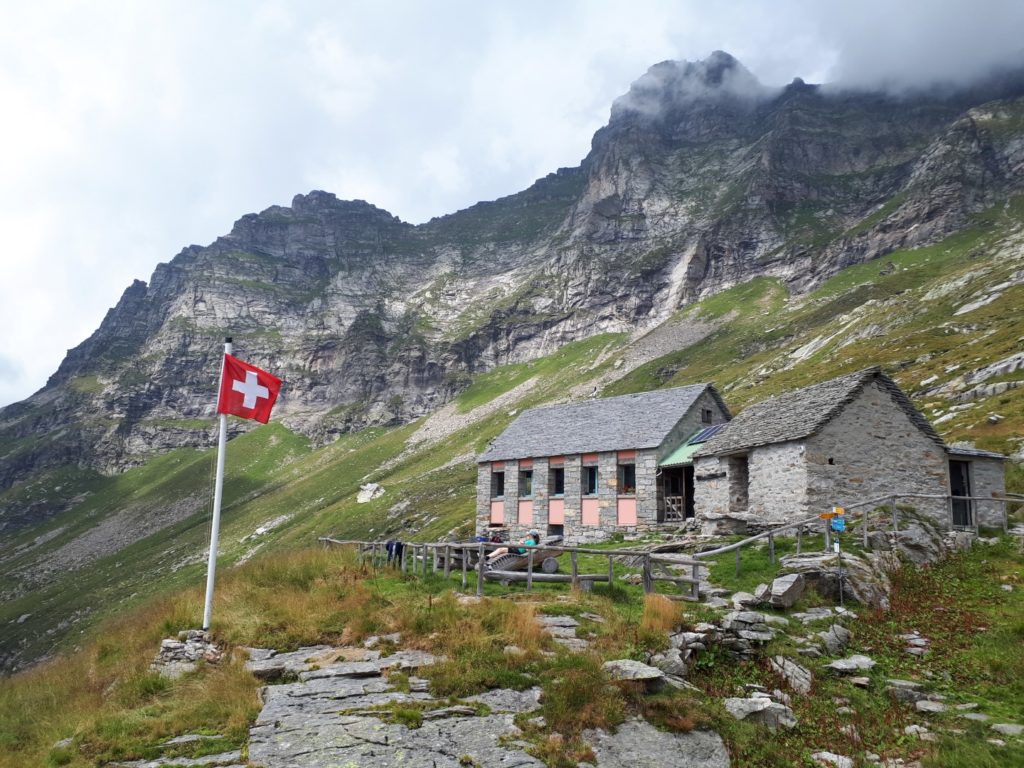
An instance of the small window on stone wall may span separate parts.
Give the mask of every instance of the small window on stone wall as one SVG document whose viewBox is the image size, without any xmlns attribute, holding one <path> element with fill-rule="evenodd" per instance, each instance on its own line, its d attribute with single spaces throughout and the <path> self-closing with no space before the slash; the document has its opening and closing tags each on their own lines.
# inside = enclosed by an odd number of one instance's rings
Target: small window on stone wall
<svg viewBox="0 0 1024 768">
<path fill-rule="evenodd" d="M 524 470 L 519 473 L 519 497 L 532 497 L 533 493 L 533 470 Z"/>
<path fill-rule="evenodd" d="M 712 424 L 713 420 L 713 411 L 710 409 L 703 408 L 705 409 L 701 409 L 701 419 L 703 424 Z"/>
<path fill-rule="evenodd" d="M 598 468 L 595 466 L 585 466 L 582 472 L 582 491 L 583 495 L 596 495 L 598 492 Z"/>
<path fill-rule="evenodd" d="M 500 498 L 505 496 L 505 472 L 493 472 L 491 480 L 491 496 L 494 498 Z"/>
<path fill-rule="evenodd" d="M 636 469 L 635 464 L 621 464 L 618 468 L 618 481 L 619 495 L 633 495 L 636 491 Z"/>
<path fill-rule="evenodd" d="M 564 496 L 564 467 L 557 467 L 550 470 L 549 492 L 551 496 Z"/>
</svg>

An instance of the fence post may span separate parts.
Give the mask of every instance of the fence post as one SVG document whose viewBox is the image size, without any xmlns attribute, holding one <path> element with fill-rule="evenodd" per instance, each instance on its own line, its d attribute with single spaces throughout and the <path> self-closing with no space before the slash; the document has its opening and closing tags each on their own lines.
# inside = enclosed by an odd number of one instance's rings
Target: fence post
<svg viewBox="0 0 1024 768">
<path fill-rule="evenodd" d="M 424 578 L 428 575 L 428 568 L 429 564 L 428 559 L 428 553 L 429 545 L 424 542 L 423 549 L 423 565 L 422 574 Z"/>
<path fill-rule="evenodd" d="M 578 551 L 574 549 L 570 552 L 571 560 L 571 585 L 573 590 L 577 590 L 579 587 L 578 572 Z"/>
<path fill-rule="evenodd" d="M 608 558 L 608 583 L 610 588 L 614 582 L 614 569 L 613 556 L 609 555 Z"/>
<path fill-rule="evenodd" d="M 693 581 L 691 588 L 691 596 L 694 601 L 699 601 L 699 589 L 700 567 L 698 562 L 694 560 L 691 570 L 691 574 Z"/>
<path fill-rule="evenodd" d="M 802 533 L 803 525 L 797 527 L 796 553 L 799 556 L 802 550 Z"/>
<path fill-rule="evenodd" d="M 653 592 L 653 582 L 651 570 L 651 558 L 649 553 L 645 553 L 643 563 L 643 573 L 642 575 L 643 587 L 645 594 Z"/>
<path fill-rule="evenodd" d="M 775 555 L 775 551 L 774 534 L 770 532 L 768 536 L 769 563 L 774 564 L 776 560 Z"/>
<path fill-rule="evenodd" d="M 737 577 L 740 575 L 741 565 L 741 548 L 737 547 L 735 551 L 735 574 Z"/>
<path fill-rule="evenodd" d="M 890 508 L 892 517 L 894 534 L 899 534 L 898 520 L 898 516 L 896 504 L 896 498 L 898 498 L 894 495 L 890 497 Z"/>
<path fill-rule="evenodd" d="M 1001 500 L 1003 513 L 1002 518 L 1003 529 L 1004 535 L 1008 533 L 1008 500 L 1004 498 Z"/>
<path fill-rule="evenodd" d="M 534 558 L 535 550 L 531 547 L 528 552 L 527 575 L 527 592 L 532 591 L 534 566 Z"/>
<path fill-rule="evenodd" d="M 436 574 L 439 570 L 438 557 L 438 548 L 436 545 L 431 547 L 432 553 L 432 573 Z"/>
<path fill-rule="evenodd" d="M 402 544 L 401 555 L 399 563 L 399 569 L 402 574 L 406 574 L 407 554 L 407 544 Z"/>
<path fill-rule="evenodd" d="M 823 521 L 824 523 L 824 551 L 827 553 L 831 551 L 831 539 L 830 520 L 827 519 Z"/>
<path fill-rule="evenodd" d="M 451 546 L 446 543 L 444 554 L 444 577 L 446 580 L 450 578 L 451 554 Z"/>
<path fill-rule="evenodd" d="M 869 512 L 866 507 L 862 513 L 863 535 L 863 549 L 866 551 L 869 545 Z"/>
<path fill-rule="evenodd" d="M 478 563 L 477 596 L 480 597 L 483 595 L 484 587 L 484 574 L 486 563 L 485 543 L 481 542 L 480 541 L 478 553 Z"/>
<path fill-rule="evenodd" d="M 463 590 L 465 590 L 467 586 L 467 577 L 469 553 L 468 547 L 462 547 L 461 580 L 461 585 Z"/>
<path fill-rule="evenodd" d="M 949 530 L 952 531 L 955 529 L 955 525 L 953 511 L 953 498 L 952 493 L 946 497 L 947 505 L 947 515 Z"/>
</svg>

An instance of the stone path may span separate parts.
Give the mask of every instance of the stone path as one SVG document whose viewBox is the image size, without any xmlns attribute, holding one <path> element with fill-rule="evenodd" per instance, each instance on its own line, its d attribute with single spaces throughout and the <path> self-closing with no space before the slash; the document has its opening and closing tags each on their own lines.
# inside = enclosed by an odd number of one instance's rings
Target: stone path
<svg viewBox="0 0 1024 768">
<path fill-rule="evenodd" d="M 250 649 L 249 669 L 265 679 L 294 679 L 298 681 L 266 686 L 262 691 L 263 709 L 250 729 L 249 764 L 266 768 L 411 768 L 463 768 L 474 765 L 489 768 L 542 768 L 543 763 L 526 752 L 527 745 L 514 721 L 517 714 L 539 710 L 541 690 L 538 686 L 524 691 L 496 689 L 455 702 L 435 700 L 429 692 L 427 681 L 415 676 L 415 671 L 438 660 L 420 651 L 400 651 L 384 658 L 375 650 L 318 646 L 280 654 L 267 649 Z M 715 732 L 705 731 L 677 734 L 663 732 L 639 719 L 622 724 L 615 734 L 598 730 L 585 732 L 602 768 L 728 768 L 730 758 L 723 742 Z M 420 711 L 423 723 L 415 729 L 389 719 L 391 704 L 405 704 Z M 551 617 L 550 627 L 565 634 L 576 629 L 563 617 Z M 389 682 L 388 669 L 403 669 L 411 675 L 398 686 Z"/>
</svg>

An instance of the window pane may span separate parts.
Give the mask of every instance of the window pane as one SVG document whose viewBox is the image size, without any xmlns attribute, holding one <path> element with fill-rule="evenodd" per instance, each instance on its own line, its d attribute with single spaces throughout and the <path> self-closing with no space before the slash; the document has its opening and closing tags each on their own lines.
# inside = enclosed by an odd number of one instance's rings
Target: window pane
<svg viewBox="0 0 1024 768">
<path fill-rule="evenodd" d="M 619 494 L 634 494 L 636 487 L 636 476 L 634 464 L 625 464 L 619 466 L 619 480 L 620 484 L 619 489 Z"/>
<path fill-rule="evenodd" d="M 505 495 L 504 482 L 504 472 L 494 472 L 492 475 L 492 497 L 502 497 Z"/>
<path fill-rule="evenodd" d="M 593 466 L 588 467 L 584 467 L 583 478 L 583 493 L 586 495 L 596 495 L 598 490 L 598 468 Z"/>
<path fill-rule="evenodd" d="M 532 483 L 533 475 L 532 470 L 520 472 L 520 480 L 519 495 L 521 496 L 528 497 L 533 495 Z"/>
<path fill-rule="evenodd" d="M 558 496 L 564 495 L 564 468 L 553 468 L 551 471 L 550 494 Z"/>
</svg>

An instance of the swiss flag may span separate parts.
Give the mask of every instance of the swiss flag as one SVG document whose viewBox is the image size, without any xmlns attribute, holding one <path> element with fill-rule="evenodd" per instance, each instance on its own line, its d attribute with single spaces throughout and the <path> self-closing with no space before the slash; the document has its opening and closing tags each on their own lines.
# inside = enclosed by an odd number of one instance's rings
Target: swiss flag
<svg viewBox="0 0 1024 768">
<path fill-rule="evenodd" d="M 225 354 L 223 371 L 217 409 L 217 414 L 230 414 L 267 423 L 270 417 L 271 410 L 278 396 L 282 381 L 271 374 L 238 359 L 229 354 Z"/>
</svg>

